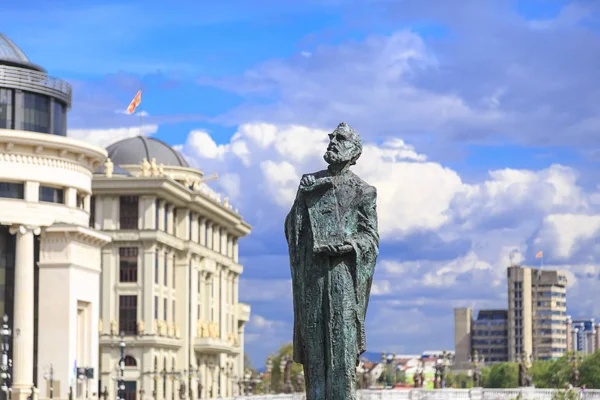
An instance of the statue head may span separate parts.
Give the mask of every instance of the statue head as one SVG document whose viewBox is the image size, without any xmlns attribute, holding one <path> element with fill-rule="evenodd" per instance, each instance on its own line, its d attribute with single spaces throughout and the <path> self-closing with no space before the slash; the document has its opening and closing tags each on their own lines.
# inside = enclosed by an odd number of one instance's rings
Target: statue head
<svg viewBox="0 0 600 400">
<path fill-rule="evenodd" d="M 329 136 L 330 141 L 326 152 L 323 157 L 326 162 L 331 165 L 354 165 L 362 153 L 362 144 L 360 136 L 355 130 L 345 123 L 340 123 L 338 126 Z"/>
</svg>

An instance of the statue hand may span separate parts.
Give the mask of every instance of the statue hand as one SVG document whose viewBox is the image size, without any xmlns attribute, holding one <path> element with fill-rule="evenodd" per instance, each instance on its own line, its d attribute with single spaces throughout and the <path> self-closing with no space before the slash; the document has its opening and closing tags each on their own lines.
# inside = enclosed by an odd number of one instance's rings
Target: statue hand
<svg viewBox="0 0 600 400">
<path fill-rule="evenodd" d="M 307 188 L 311 186 L 315 183 L 316 180 L 314 176 L 312 175 L 308 175 L 306 176 L 305 176 L 301 179 L 300 186 L 302 189 Z"/>
</svg>

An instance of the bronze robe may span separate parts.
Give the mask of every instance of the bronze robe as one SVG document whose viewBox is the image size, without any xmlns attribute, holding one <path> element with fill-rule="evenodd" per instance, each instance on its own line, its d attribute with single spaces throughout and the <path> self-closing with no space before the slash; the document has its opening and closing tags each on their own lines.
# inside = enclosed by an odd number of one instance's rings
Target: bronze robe
<svg viewBox="0 0 600 400">
<path fill-rule="evenodd" d="M 295 202 L 285 221 L 285 231 L 289 249 L 293 291 L 294 317 L 294 330 L 293 345 L 294 361 L 304 365 L 307 400 L 355 399 L 356 371 L 359 356 L 366 351 L 365 318 L 378 250 L 379 237 L 377 228 L 376 189 L 348 170 L 335 177 L 326 170 L 314 174 L 316 181 L 309 191 L 298 190 Z M 328 244 L 336 245 L 349 242 L 353 248 L 352 252 L 334 256 L 315 252 L 315 247 Z"/>
</svg>

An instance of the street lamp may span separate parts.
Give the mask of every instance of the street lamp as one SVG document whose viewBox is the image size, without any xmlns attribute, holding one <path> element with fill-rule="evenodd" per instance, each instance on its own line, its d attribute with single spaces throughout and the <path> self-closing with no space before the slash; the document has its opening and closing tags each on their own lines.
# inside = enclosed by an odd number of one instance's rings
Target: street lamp
<svg viewBox="0 0 600 400">
<path fill-rule="evenodd" d="M 572 368 L 571 385 L 575 387 L 578 387 L 579 379 L 579 363 L 583 361 L 583 355 L 578 353 L 579 352 L 573 352 L 568 356 L 568 360 L 571 364 Z"/>
<path fill-rule="evenodd" d="M 5 399 L 8 400 L 9 398 L 9 382 L 11 377 L 12 361 L 9 357 L 10 343 L 10 339 L 12 332 L 8 324 L 8 316 L 5 314 L 3 317 L 3 322 L 2 326 L 0 330 L 0 334 L 2 337 L 2 359 L 0 365 L 0 377 L 2 380 L 2 384 L 1 389 L 5 394 Z"/>
<path fill-rule="evenodd" d="M 117 400 L 124 400 L 125 396 L 125 384 L 124 380 L 125 358 L 125 350 L 126 344 L 124 340 L 124 334 L 122 331 L 121 335 L 121 339 L 119 344 L 120 348 L 120 357 L 119 368 L 120 372 L 118 384 L 117 396 Z"/>
<path fill-rule="evenodd" d="M 266 381 L 265 394 L 269 394 L 270 393 L 271 375 L 273 364 L 272 356 L 267 357 L 266 365 L 266 369 L 268 376 L 268 380 Z"/>
<path fill-rule="evenodd" d="M 471 372 L 473 380 L 473 387 L 480 387 L 481 383 L 481 366 L 483 366 L 485 361 L 485 357 L 479 355 L 478 350 L 475 350 L 472 357 L 469 357 L 469 362 L 471 366 L 470 372 Z"/>
</svg>

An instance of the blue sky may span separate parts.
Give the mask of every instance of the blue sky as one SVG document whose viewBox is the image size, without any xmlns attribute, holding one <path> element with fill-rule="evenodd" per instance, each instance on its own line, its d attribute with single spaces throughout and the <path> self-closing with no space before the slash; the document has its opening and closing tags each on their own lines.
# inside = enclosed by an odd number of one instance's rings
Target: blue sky
<svg viewBox="0 0 600 400">
<path fill-rule="evenodd" d="M 577 317 L 600 316 L 600 305 L 594 301 L 600 270 L 596 261 L 600 251 L 595 239 L 600 228 L 600 199 L 597 180 L 600 155 L 600 65 L 599 6 L 596 1 L 505 0 L 448 2 L 441 0 L 312 0 L 285 2 L 276 0 L 179 2 L 140 1 L 36 2 L 2 4 L 3 33 L 13 39 L 34 62 L 74 84 L 74 105 L 69 117 L 69 135 L 102 145 L 141 132 L 178 146 L 191 163 L 208 173 L 217 172 L 222 176 L 213 188 L 226 194 L 254 227 L 254 233 L 240 244 L 245 268 L 239 296 L 252 305 L 253 316 L 247 328 L 247 351 L 258 366 L 277 346 L 291 340 L 291 302 L 287 253 L 282 227 L 301 174 L 323 168 L 322 153 L 327 133 L 343 120 L 360 130 L 366 149 L 355 170 L 378 189 L 381 250 L 367 322 L 369 352 L 417 353 L 425 349 L 452 348 L 452 307 L 498 308 L 506 306 L 505 273 L 509 253 L 517 248 L 524 263 L 535 264 L 534 253 L 544 251 L 545 268 L 567 269 L 569 281 L 568 312 Z M 142 119 L 120 114 L 139 88 L 144 88 L 142 110 L 149 114 Z"/>
</svg>

